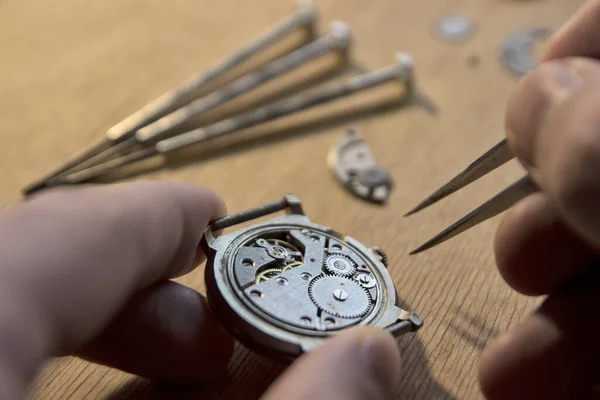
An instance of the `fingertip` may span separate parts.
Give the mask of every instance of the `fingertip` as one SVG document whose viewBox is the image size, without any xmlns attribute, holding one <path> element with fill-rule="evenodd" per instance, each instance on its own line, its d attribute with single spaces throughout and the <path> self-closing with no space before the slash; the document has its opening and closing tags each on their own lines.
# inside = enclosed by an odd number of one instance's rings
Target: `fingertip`
<svg viewBox="0 0 600 400">
<path fill-rule="evenodd" d="M 537 361 L 537 356 L 556 339 L 557 334 L 551 323 L 539 314 L 533 314 L 522 322 L 512 327 L 491 342 L 483 351 L 480 357 L 478 369 L 478 377 L 481 388 L 488 400 L 512 398 L 530 398 L 535 393 L 536 387 L 531 380 L 539 374 L 533 368 Z"/>
<path fill-rule="evenodd" d="M 530 267 L 537 263 L 536 259 L 539 255 L 537 247 L 533 252 L 528 245 L 532 235 L 530 231 L 531 225 L 531 212 L 540 202 L 538 194 L 523 199 L 508 210 L 503 217 L 497 229 L 494 241 L 494 255 L 500 274 L 509 286 L 522 294 L 529 295 L 539 294 L 536 286 L 540 281 L 531 276 Z"/>
<path fill-rule="evenodd" d="M 386 331 L 372 327 L 356 327 L 343 332 L 324 341 L 320 346 L 301 357 L 290 368 L 269 390 L 266 399 L 293 399 L 318 398 L 356 400 L 368 398 L 393 398 L 401 375 L 400 351 L 393 336 Z"/>
<path fill-rule="evenodd" d="M 401 358 L 399 347 L 395 338 L 388 332 L 384 330 L 370 326 L 365 326 L 350 330 L 346 333 L 347 337 L 340 338 L 340 340 L 357 340 L 363 342 L 361 344 L 366 367 L 370 370 L 383 387 L 396 387 L 400 380 L 402 371 Z"/>
<path fill-rule="evenodd" d="M 161 190 L 167 191 L 179 197 L 180 200 L 185 201 L 186 204 L 193 212 L 201 214 L 205 225 L 211 220 L 220 217 L 226 213 L 226 206 L 222 197 L 214 190 L 210 188 L 191 184 L 175 182 L 159 182 L 162 185 Z M 152 182 L 148 185 L 154 185 L 158 182 Z"/>
<path fill-rule="evenodd" d="M 510 351 L 510 344 L 512 340 L 512 330 L 509 330 L 493 340 L 486 346 L 481 354 L 478 365 L 478 381 L 481 389 L 486 399 L 490 400 L 507 398 L 506 386 L 503 382 L 503 372 L 505 359 L 502 355 Z"/>
<path fill-rule="evenodd" d="M 207 196 L 211 199 L 212 203 L 212 211 L 209 219 L 207 220 L 205 229 L 213 221 L 223 217 L 227 215 L 227 206 L 224 200 L 218 193 L 211 189 L 207 188 L 203 188 L 206 192 Z M 204 262 L 206 258 L 202 246 L 202 236 L 197 245 L 196 252 L 196 256 L 192 266 L 194 268 Z M 212 233 L 215 238 L 220 236 L 224 230 L 219 230 L 217 231 L 213 231 Z"/>
<path fill-rule="evenodd" d="M 211 220 L 222 217 L 227 211 L 225 201 L 217 192 L 210 188 L 186 183 L 162 181 L 141 181 L 121 185 L 127 185 L 127 190 L 135 196 L 155 198 L 162 201 L 171 203 L 173 217 L 182 228 L 181 249 L 178 253 L 185 259 L 175 259 L 172 264 L 181 266 L 180 270 L 169 270 L 166 277 L 176 277 L 186 274 L 202 263 L 206 257 L 200 246 L 203 234 Z M 162 204 L 163 208 L 170 207 Z M 191 254 L 188 249 L 193 250 Z"/>
<path fill-rule="evenodd" d="M 224 199 L 215 192 L 213 191 L 214 194 L 217 198 L 217 207 L 212 219 L 218 219 L 223 217 L 227 215 L 228 209 L 227 210 L 227 205 Z"/>
<path fill-rule="evenodd" d="M 504 280 L 514 289 L 523 294 L 536 296 L 551 293 L 587 268 L 594 258 L 593 251 L 568 229 L 556 211 L 549 196 L 544 193 L 537 193 L 524 199 L 511 208 L 504 216 L 498 228 L 494 244 L 494 252 L 499 271 Z"/>
<path fill-rule="evenodd" d="M 526 168 L 531 169 L 536 167 L 536 157 L 538 152 L 539 132 L 543 127 L 549 112 L 571 94 L 583 88 L 583 81 L 580 75 L 573 66 L 572 59 L 547 61 L 521 79 L 516 89 L 509 99 L 505 118 L 506 132 L 509 145 L 513 152 Z"/>
<path fill-rule="evenodd" d="M 592 370 L 597 358 L 594 356 L 596 349 L 593 333 L 585 338 L 579 334 L 572 335 L 581 327 L 565 325 L 560 321 L 567 315 L 565 305 L 556 303 L 547 308 L 548 300 L 537 312 L 493 341 L 481 354 L 478 372 L 478 376 L 481 389 L 487 399 L 522 399 L 541 398 L 546 399 L 589 398 L 583 395 L 591 389 L 595 375 Z"/>
<path fill-rule="evenodd" d="M 600 97 L 598 90 L 600 86 L 600 64 L 597 60 L 581 57 L 571 57 L 558 60 L 545 61 L 520 83 L 510 101 L 506 114 L 507 137 L 511 148 L 536 182 L 552 199 L 553 203 L 568 226 L 590 245 L 600 249 L 600 218 L 596 210 L 600 193 L 598 176 L 592 172 L 600 169 L 600 132 L 598 128 L 600 120 L 597 108 Z"/>
<path fill-rule="evenodd" d="M 193 195 L 190 206 L 195 207 L 199 210 L 204 210 L 206 213 L 206 218 L 207 222 L 220 218 L 226 215 L 227 209 L 224 199 L 214 190 L 210 188 L 201 186 L 179 183 L 173 183 L 180 186 L 185 193 L 187 191 Z"/>
</svg>

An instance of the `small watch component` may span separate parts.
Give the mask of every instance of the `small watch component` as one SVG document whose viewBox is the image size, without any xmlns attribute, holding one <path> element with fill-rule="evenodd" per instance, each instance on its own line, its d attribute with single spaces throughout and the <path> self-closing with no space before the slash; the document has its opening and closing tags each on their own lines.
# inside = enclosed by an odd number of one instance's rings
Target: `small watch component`
<svg viewBox="0 0 600 400">
<path fill-rule="evenodd" d="M 439 36 L 447 41 L 454 41 L 452 42 L 463 40 L 472 35 L 474 31 L 474 22 L 467 18 L 462 16 L 447 16 L 440 20 L 437 25 L 437 32 Z"/>
<path fill-rule="evenodd" d="M 366 315 L 373 306 L 373 302 L 368 291 L 359 284 L 349 278 L 334 276 L 320 275 L 313 279 L 309 284 L 309 295 L 315 305 L 321 310 L 332 316 L 347 319 L 356 319 Z"/>
<path fill-rule="evenodd" d="M 355 265 L 351 258 L 343 254 L 339 253 L 330 253 L 325 259 L 324 267 L 327 272 L 334 275 L 346 276 L 350 276 L 354 274 L 355 270 Z"/>
<path fill-rule="evenodd" d="M 245 346 L 268 356 L 281 359 L 292 359 L 315 348 L 324 340 L 353 326 L 370 325 L 386 329 L 396 337 L 420 328 L 423 322 L 415 313 L 402 309 L 396 289 L 383 261 L 385 254 L 381 249 L 370 249 L 354 239 L 341 234 L 327 227 L 312 223 L 304 213 L 300 201 L 292 195 L 287 195 L 282 200 L 213 221 L 205 233 L 202 246 L 208 259 L 205 272 L 208 301 L 225 328 Z M 214 232 L 287 209 L 287 215 L 276 216 L 264 221 L 216 236 Z"/>
<path fill-rule="evenodd" d="M 553 34 L 553 30 L 548 28 L 535 28 L 517 32 L 508 37 L 502 45 L 500 59 L 501 63 L 510 71 L 519 77 L 525 75 L 536 67 L 537 63 L 534 53 L 535 46 L 540 42 L 544 41 Z"/>
<path fill-rule="evenodd" d="M 348 132 L 335 147 L 331 149 L 328 155 L 328 163 L 330 168 L 338 180 L 355 195 L 362 198 L 375 203 L 386 203 L 393 186 L 393 182 L 387 170 L 376 164 L 375 160 L 369 148 L 359 133 L 351 128 Z"/>
</svg>

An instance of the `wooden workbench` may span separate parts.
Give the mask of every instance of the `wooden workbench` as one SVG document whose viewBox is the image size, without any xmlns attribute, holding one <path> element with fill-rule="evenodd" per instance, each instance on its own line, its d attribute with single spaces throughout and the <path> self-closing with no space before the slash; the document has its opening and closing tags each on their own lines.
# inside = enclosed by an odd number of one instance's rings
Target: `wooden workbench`
<svg viewBox="0 0 600 400">
<path fill-rule="evenodd" d="M 389 249 L 390 269 L 403 299 L 426 321 L 422 330 L 401 340 L 405 372 L 401 398 L 480 398 L 476 375 L 477 358 L 486 342 L 529 313 L 539 300 L 518 295 L 507 287 L 495 268 L 492 246 L 496 218 L 434 249 L 410 258 L 407 252 L 485 200 L 523 173 L 517 164 L 510 164 L 443 202 L 408 219 L 401 215 L 502 137 L 504 105 L 517 80 L 498 64 L 498 46 L 511 31 L 532 26 L 558 27 L 575 9 L 581 1 L 557 0 L 536 1 L 468 0 L 440 1 L 355 0 L 317 0 L 321 16 L 320 30 L 325 31 L 329 20 L 340 19 L 350 24 L 356 37 L 351 57 L 364 68 L 374 69 L 391 63 L 394 52 L 409 51 L 415 59 L 420 100 L 407 107 L 350 103 L 249 131 L 250 140 L 216 147 L 193 162 L 171 164 L 128 179 L 154 179 L 184 181 L 209 186 L 222 194 L 232 212 L 269 202 L 290 191 L 302 199 L 310 219 L 345 232 L 367 244 Z M 241 1 L 232 0 L 118 1 L 83 2 L 74 0 L 28 1 L 7 0 L 0 2 L 0 119 L 2 128 L 0 154 L 0 203 L 19 201 L 21 189 L 103 135 L 106 129 L 160 94 L 222 58 L 295 10 L 295 2 L 267 0 Z M 257 398 L 283 368 L 239 347 L 226 377 L 198 388 L 165 388 L 108 368 L 68 358 L 50 362 L 32 389 L 33 398 L 70 399 Z M 356 127 L 367 140 L 381 164 L 389 168 L 397 185 L 387 206 L 373 206 L 356 199 L 339 186 L 327 169 L 326 154 L 348 127 Z M 431 33 L 437 19 L 448 14 L 463 14 L 477 21 L 477 34 L 462 44 L 444 44 Z M 203 291 L 201 268 L 179 281 Z"/>
</svg>

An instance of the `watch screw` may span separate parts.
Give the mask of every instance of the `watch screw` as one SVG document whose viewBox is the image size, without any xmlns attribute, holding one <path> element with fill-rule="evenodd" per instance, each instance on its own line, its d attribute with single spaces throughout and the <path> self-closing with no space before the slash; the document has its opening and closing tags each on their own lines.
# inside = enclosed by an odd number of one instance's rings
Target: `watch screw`
<svg viewBox="0 0 600 400">
<path fill-rule="evenodd" d="M 343 289 L 336 289 L 333 294 L 334 298 L 339 301 L 345 301 L 348 297 L 348 293 Z"/>
</svg>

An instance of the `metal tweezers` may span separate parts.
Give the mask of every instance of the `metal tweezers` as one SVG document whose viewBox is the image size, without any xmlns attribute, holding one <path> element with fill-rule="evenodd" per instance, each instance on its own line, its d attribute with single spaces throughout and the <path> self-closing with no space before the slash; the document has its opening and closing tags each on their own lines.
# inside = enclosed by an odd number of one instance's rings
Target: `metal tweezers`
<svg viewBox="0 0 600 400">
<path fill-rule="evenodd" d="M 444 242 L 473 227 L 503 212 L 525 197 L 540 190 L 528 175 L 516 182 L 429 240 L 411 252 L 411 255 L 422 252 Z M 508 141 L 504 139 L 472 163 L 468 167 L 447 183 L 433 193 L 404 216 L 409 216 L 437 202 L 459 190 L 503 165 L 515 157 L 509 148 Z"/>
</svg>

